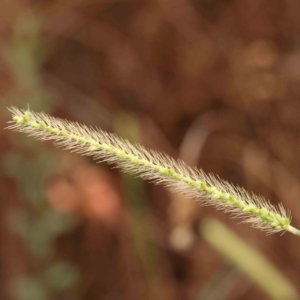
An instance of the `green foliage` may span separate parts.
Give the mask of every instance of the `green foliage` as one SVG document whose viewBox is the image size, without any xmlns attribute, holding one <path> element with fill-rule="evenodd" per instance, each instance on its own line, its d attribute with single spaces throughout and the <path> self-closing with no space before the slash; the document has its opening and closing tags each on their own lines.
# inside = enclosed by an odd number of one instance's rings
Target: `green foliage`
<svg viewBox="0 0 300 300">
<path fill-rule="evenodd" d="M 46 200 L 45 191 L 45 183 L 55 170 L 57 163 L 57 155 L 51 151 L 44 150 L 39 144 L 20 137 L 12 140 L 16 150 L 4 155 L 1 162 L 2 169 L 9 177 L 13 178 L 19 193 L 20 202 L 17 207 L 12 207 L 7 216 L 7 222 L 9 229 L 18 235 L 22 241 L 22 248 L 26 256 L 26 266 L 23 274 L 19 274 L 12 279 L 12 288 L 17 300 L 44 300 L 53 299 L 58 291 L 45 281 L 41 279 L 43 272 L 57 263 L 55 244 L 57 237 L 71 229 L 74 223 L 70 216 L 63 215 L 53 210 Z M 6 97 L 16 103 L 28 102 L 30 106 L 44 111 L 51 112 L 53 108 L 49 95 L 49 91 L 45 90 L 41 81 L 41 68 L 47 54 L 42 44 L 40 19 L 37 14 L 28 10 L 23 13 L 21 17 L 16 20 L 13 31 L 10 45 L 3 50 L 7 62 L 10 66 L 15 83 L 14 87 Z M 74 288 L 71 283 L 76 284 L 77 280 L 69 280 L 68 289 Z M 73 273 L 78 277 L 78 270 Z"/>
<path fill-rule="evenodd" d="M 54 290 L 59 293 L 63 292 L 71 288 L 76 284 L 78 283 L 80 276 L 78 271 L 74 266 L 74 265 L 64 261 L 57 261 L 48 268 L 45 272 L 43 276 L 44 280 L 47 284 L 49 286 Z"/>
</svg>

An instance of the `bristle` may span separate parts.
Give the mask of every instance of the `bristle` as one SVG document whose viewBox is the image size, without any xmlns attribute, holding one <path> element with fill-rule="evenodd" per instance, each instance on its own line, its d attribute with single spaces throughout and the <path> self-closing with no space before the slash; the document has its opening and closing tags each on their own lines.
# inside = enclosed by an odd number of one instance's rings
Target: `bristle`
<svg viewBox="0 0 300 300">
<path fill-rule="evenodd" d="M 152 150 L 146 150 L 142 145 L 134 145 L 114 134 L 108 133 L 98 128 L 91 128 L 81 124 L 55 118 L 42 113 L 36 113 L 29 110 L 21 110 L 14 107 L 8 109 L 12 113 L 13 121 L 9 122 L 8 128 L 16 131 L 23 132 L 40 140 L 54 140 L 55 145 L 82 155 L 92 156 L 95 160 L 117 165 L 121 169 L 132 174 L 137 175 L 143 179 L 162 184 L 173 191 L 180 192 L 199 201 L 202 205 L 210 205 L 230 213 L 232 217 L 243 218 L 243 222 L 249 223 L 253 226 L 271 233 L 289 230 L 290 226 L 290 216 L 286 212 L 281 204 L 276 207 L 262 197 L 249 193 L 242 188 L 233 185 L 211 174 L 207 175 L 201 170 L 189 167 L 182 160 L 175 160 L 165 154 Z"/>
</svg>

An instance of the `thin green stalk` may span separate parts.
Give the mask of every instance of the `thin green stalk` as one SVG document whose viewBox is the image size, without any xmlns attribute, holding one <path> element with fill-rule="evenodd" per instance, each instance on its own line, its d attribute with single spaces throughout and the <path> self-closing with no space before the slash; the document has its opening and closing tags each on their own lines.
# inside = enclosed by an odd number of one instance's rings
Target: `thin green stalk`
<svg viewBox="0 0 300 300">
<path fill-rule="evenodd" d="M 300 230 L 297 229 L 290 225 L 289 225 L 287 229 L 286 230 L 294 234 L 295 235 L 300 237 Z"/>
<path fill-rule="evenodd" d="M 276 207 L 262 197 L 248 193 L 242 188 L 234 186 L 212 175 L 206 175 L 203 171 L 188 167 L 183 161 L 175 160 L 165 154 L 150 150 L 146 150 L 142 145 L 135 145 L 113 134 L 105 132 L 98 128 L 94 129 L 77 123 L 70 122 L 52 117 L 43 113 L 35 113 L 28 110 L 20 110 L 16 108 L 9 108 L 13 118 L 8 128 L 28 134 L 40 140 L 54 140 L 57 146 L 85 155 L 91 156 L 97 160 L 105 161 L 110 164 L 115 164 L 123 170 L 147 180 L 162 184 L 174 191 L 180 191 L 197 200 L 202 204 L 211 205 L 230 213 L 234 217 L 243 217 L 245 222 L 250 223 L 254 226 L 270 233 L 285 231 L 298 235 L 299 231 L 290 226 L 290 218 L 281 204 Z"/>
<path fill-rule="evenodd" d="M 219 221 L 212 219 L 206 219 L 201 225 L 200 231 L 203 238 L 208 242 L 227 259 L 262 289 L 269 296 L 268 299 L 279 300 L 299 300 L 299 296 L 297 290 L 281 272 L 258 251 L 253 247 L 247 244 L 245 240 L 241 238 Z"/>
</svg>

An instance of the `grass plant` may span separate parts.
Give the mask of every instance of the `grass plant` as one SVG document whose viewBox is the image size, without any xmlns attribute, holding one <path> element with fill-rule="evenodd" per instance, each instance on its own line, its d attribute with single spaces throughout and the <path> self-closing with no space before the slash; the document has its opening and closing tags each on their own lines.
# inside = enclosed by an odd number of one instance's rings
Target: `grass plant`
<svg viewBox="0 0 300 300">
<path fill-rule="evenodd" d="M 23 132 L 40 140 L 54 140 L 56 145 L 65 149 L 84 155 L 91 156 L 96 160 L 114 164 L 124 171 L 129 173 L 165 186 L 173 191 L 183 192 L 188 196 L 198 200 L 201 204 L 214 206 L 218 209 L 230 213 L 232 217 L 242 217 L 244 222 L 249 223 L 254 227 L 264 230 L 268 233 L 283 232 L 287 231 L 300 236 L 300 231 L 291 226 L 291 217 L 281 204 L 277 206 L 273 205 L 267 200 L 260 196 L 249 193 L 244 189 L 233 185 L 211 174 L 207 175 L 201 170 L 187 166 L 183 161 L 174 159 L 163 153 L 145 149 L 142 145 L 132 144 L 114 134 L 106 132 L 98 128 L 92 128 L 82 124 L 52 117 L 43 113 L 36 113 L 29 110 L 23 110 L 13 107 L 8 110 L 12 113 L 12 119 L 8 128 L 16 131 Z"/>
</svg>

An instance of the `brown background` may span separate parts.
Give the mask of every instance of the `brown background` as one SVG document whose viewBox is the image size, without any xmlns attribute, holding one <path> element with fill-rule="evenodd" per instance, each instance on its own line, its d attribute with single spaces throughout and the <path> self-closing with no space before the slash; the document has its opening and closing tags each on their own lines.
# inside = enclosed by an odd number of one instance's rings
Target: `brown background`
<svg viewBox="0 0 300 300">
<path fill-rule="evenodd" d="M 300 130 L 300 1 L 235 0 L 189 0 L 121 1 L 71 0 L 42 1 L 0 0 L 0 31 L 1 39 L 0 66 L 1 128 L 5 127 L 10 116 L 5 107 L 12 106 L 46 112 L 56 116 L 100 127 L 185 161 L 267 198 L 274 204 L 281 202 L 292 212 L 294 227 L 300 226 Z M 20 134 L 2 130 L 0 140 L 1 165 L 0 184 L 1 239 L 0 244 L 0 299 L 40 299 L 129 299 L 209 299 L 204 290 L 215 299 L 269 299 L 266 293 L 237 267 L 230 263 L 200 236 L 198 229 L 207 217 L 218 219 L 271 262 L 299 293 L 300 259 L 300 239 L 287 233 L 269 236 L 209 207 L 201 207 L 181 196 L 172 194 L 160 187 L 134 179 L 102 164 L 96 164 L 90 159 L 54 149 L 51 143 L 38 143 Z M 78 272 L 68 288 L 58 292 L 47 283 L 44 274 L 57 260 L 69 262 Z M 233 278 L 230 284 L 220 285 L 215 278 L 222 272 L 222 278 Z M 21 288 L 19 282 L 20 275 L 26 279 Z"/>
</svg>

